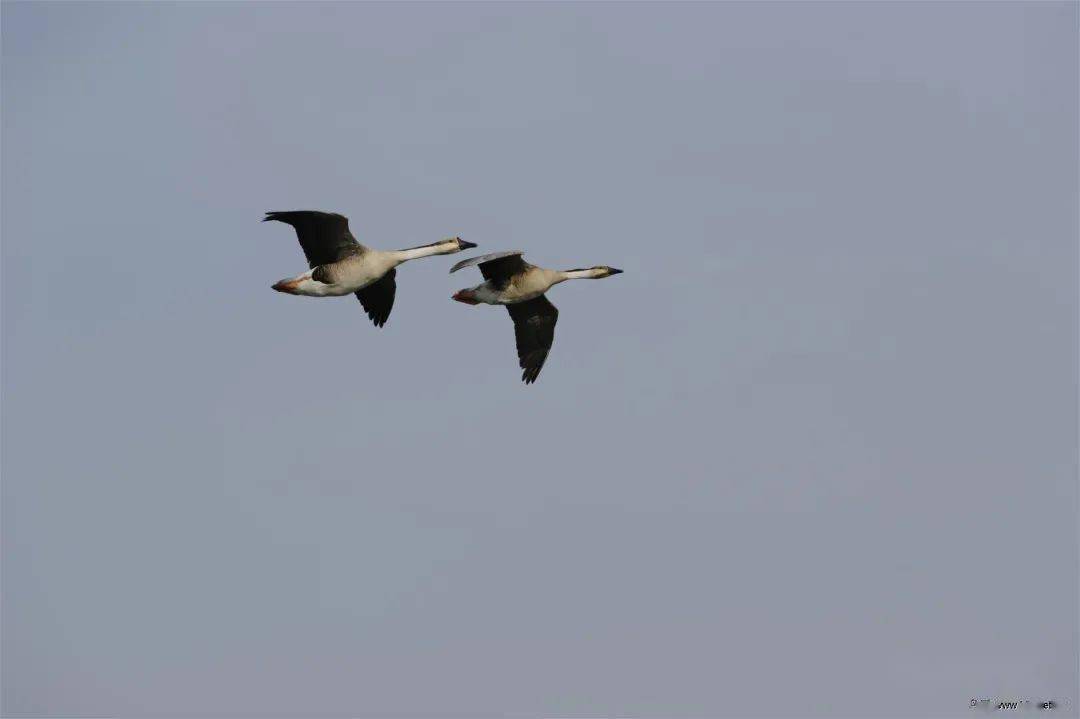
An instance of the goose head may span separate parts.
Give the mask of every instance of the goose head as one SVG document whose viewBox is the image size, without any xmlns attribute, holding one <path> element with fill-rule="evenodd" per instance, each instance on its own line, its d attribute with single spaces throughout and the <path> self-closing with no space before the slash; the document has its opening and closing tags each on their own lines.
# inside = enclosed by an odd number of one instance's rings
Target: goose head
<svg viewBox="0 0 1080 719">
<path fill-rule="evenodd" d="M 623 272 L 622 270 L 606 266 L 595 266 L 587 268 L 567 271 L 575 277 L 594 279 L 606 278 Z"/>
<path fill-rule="evenodd" d="M 463 240 L 459 237 L 455 237 L 442 241 L 447 247 L 447 253 L 454 253 L 477 247 L 475 243 L 468 242 Z"/>
</svg>

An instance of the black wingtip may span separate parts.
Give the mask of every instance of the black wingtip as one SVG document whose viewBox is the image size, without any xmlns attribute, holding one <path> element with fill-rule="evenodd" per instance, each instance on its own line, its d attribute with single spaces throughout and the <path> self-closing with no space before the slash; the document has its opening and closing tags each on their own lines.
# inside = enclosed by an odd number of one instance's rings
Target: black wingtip
<svg viewBox="0 0 1080 719">
<path fill-rule="evenodd" d="M 389 317 L 389 313 L 384 316 L 380 316 L 374 313 L 369 312 L 367 314 L 369 318 L 372 322 L 376 328 L 383 328 L 388 321 Z"/>
</svg>

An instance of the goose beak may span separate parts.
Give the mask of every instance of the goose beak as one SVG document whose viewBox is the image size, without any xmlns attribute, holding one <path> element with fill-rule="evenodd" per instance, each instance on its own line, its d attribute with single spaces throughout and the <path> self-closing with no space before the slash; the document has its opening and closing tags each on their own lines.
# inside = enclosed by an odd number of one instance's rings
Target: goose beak
<svg viewBox="0 0 1080 719">
<path fill-rule="evenodd" d="M 614 268 L 609 268 L 609 276 L 623 273 L 623 270 Z"/>
<path fill-rule="evenodd" d="M 456 238 L 458 242 L 459 246 L 461 250 L 469 249 L 477 247 L 477 244 L 465 241 L 460 238 Z"/>
</svg>

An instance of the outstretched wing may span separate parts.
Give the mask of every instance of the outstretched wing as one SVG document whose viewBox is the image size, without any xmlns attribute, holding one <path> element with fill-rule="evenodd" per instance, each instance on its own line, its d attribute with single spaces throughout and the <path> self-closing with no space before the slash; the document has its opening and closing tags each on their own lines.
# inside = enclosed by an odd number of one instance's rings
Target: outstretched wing
<svg viewBox="0 0 1080 719">
<path fill-rule="evenodd" d="M 484 279 L 489 280 L 503 281 L 516 274 L 523 272 L 527 267 L 522 257 L 523 251 L 508 251 L 488 254 L 464 260 L 454 265 L 450 271 L 452 273 L 460 269 L 474 265 L 478 265 Z"/>
<path fill-rule="evenodd" d="M 396 269 L 392 269 L 380 279 L 355 293 L 369 317 L 377 327 L 382 327 L 386 322 L 392 310 L 396 292 Z"/>
<path fill-rule="evenodd" d="M 553 342 L 555 325 L 558 317 L 558 310 L 543 294 L 533 299 L 519 303 L 505 305 L 515 325 L 515 335 L 519 364 L 522 369 L 522 380 L 527 384 L 534 383 L 544 364 Z"/>
<path fill-rule="evenodd" d="M 339 214 L 316 211 L 288 211 L 286 212 L 268 212 L 262 221 L 279 221 L 292 226 L 295 230 L 299 241 L 310 267 L 337 262 L 348 256 L 363 253 L 367 249 L 359 244 L 349 230 L 347 218 Z"/>
</svg>

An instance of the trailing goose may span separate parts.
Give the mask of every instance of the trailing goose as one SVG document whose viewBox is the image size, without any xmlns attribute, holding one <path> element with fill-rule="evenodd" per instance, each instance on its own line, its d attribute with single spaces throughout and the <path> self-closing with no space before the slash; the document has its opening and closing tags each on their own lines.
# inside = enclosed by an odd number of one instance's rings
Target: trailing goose
<svg viewBox="0 0 1080 719">
<path fill-rule="evenodd" d="M 314 211 L 267 212 L 263 221 L 277 221 L 293 226 L 311 270 L 294 277 L 281 280 L 272 286 L 275 290 L 289 294 L 319 297 L 355 294 L 375 326 L 382 327 L 390 316 L 396 293 L 396 266 L 408 260 L 435 255 L 456 253 L 477 246 L 456 237 L 432 244 L 402 250 L 384 251 L 372 249 L 358 243 L 349 230 L 347 218 L 339 214 Z"/>
<path fill-rule="evenodd" d="M 558 310 L 543 294 L 554 285 L 570 279 L 597 279 L 609 277 L 623 271 L 606 266 L 561 271 L 538 267 L 525 262 L 522 257 L 523 251 L 510 251 L 483 255 L 459 262 L 450 269 L 451 273 L 466 267 L 478 265 L 485 282 L 474 287 L 460 290 L 451 297 L 455 300 L 472 305 L 480 304 L 505 305 L 514 323 L 517 352 L 524 382 L 529 385 L 537 379 L 552 345 Z"/>
</svg>

